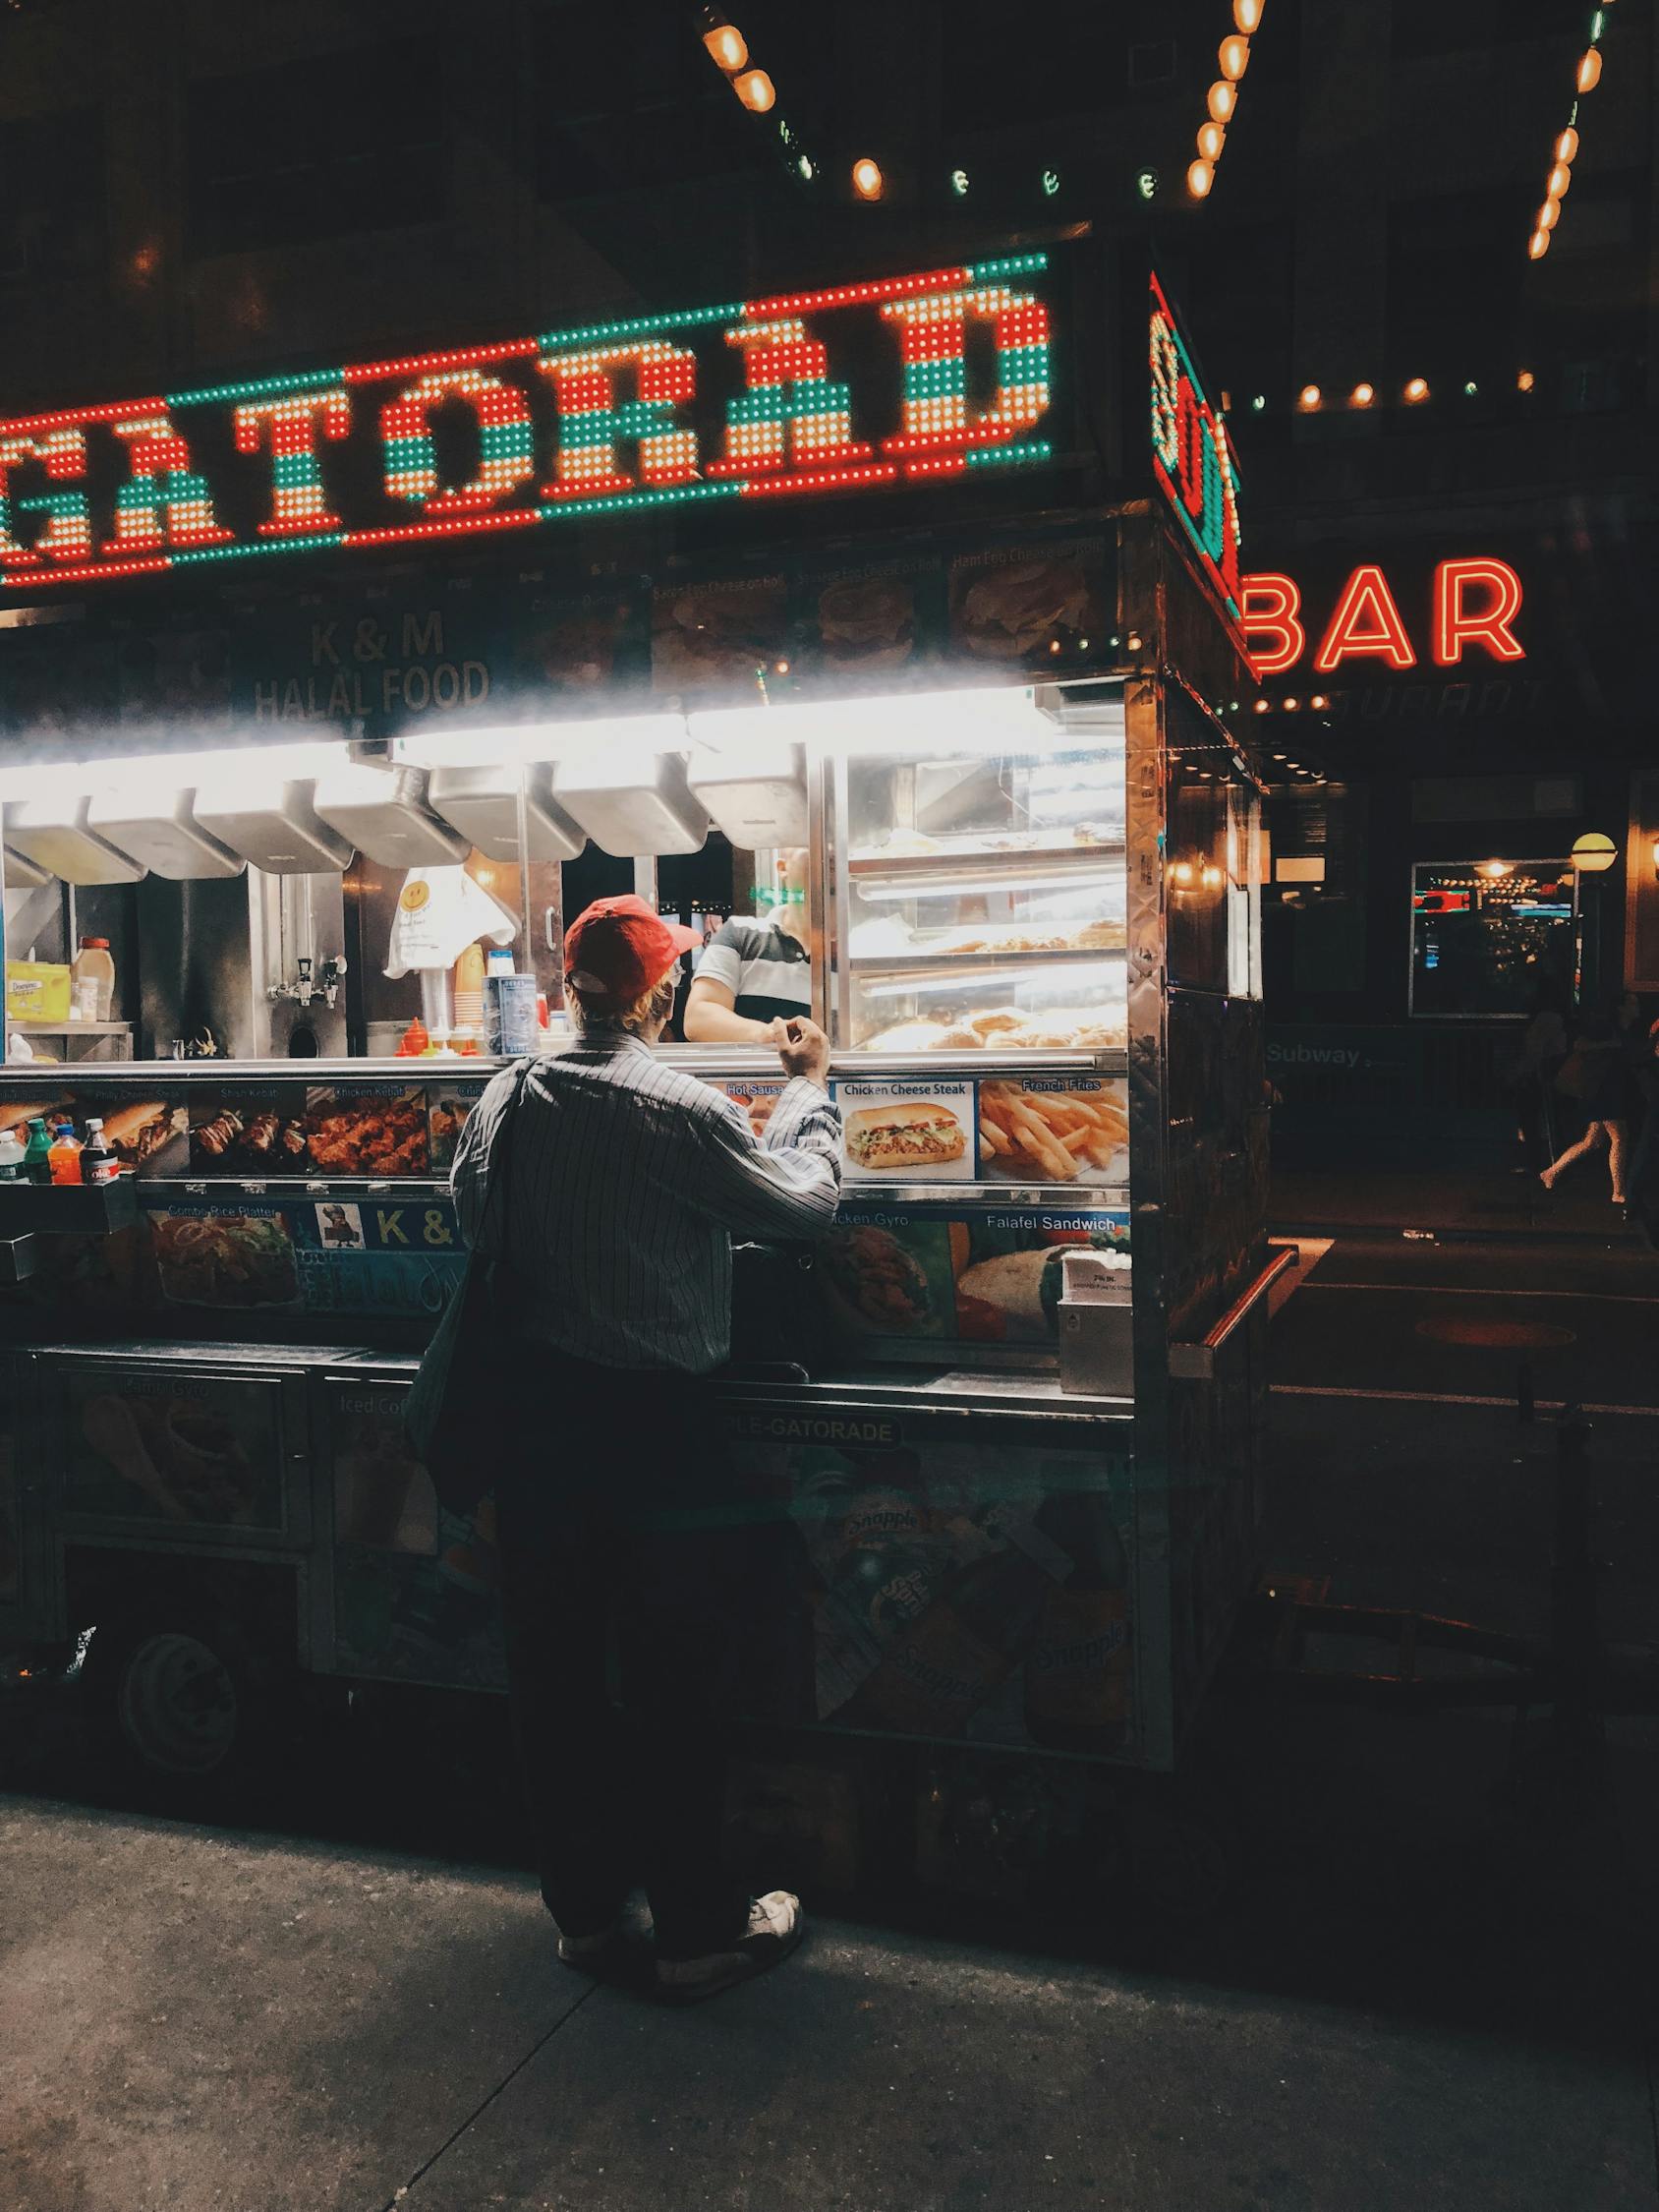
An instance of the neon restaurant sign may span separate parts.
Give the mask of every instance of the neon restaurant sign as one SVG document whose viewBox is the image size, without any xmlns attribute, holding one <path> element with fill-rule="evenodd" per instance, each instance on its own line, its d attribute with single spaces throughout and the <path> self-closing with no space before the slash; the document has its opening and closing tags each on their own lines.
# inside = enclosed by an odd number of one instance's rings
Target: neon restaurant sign
<svg viewBox="0 0 1659 2212">
<path fill-rule="evenodd" d="M 1238 567 L 1240 541 L 1237 481 L 1225 425 L 1206 397 L 1174 315 L 1154 272 L 1150 279 L 1150 319 L 1151 431 L 1154 473 L 1162 493 L 1177 518 L 1209 583 L 1234 623 L 1242 622 L 1241 584 Z"/>
<path fill-rule="evenodd" d="M 1242 624 L 1250 664 L 1259 677 L 1283 673 L 1309 660 L 1314 670 L 1328 675 L 1350 662 L 1401 672 L 1416 668 L 1420 656 L 1386 574 L 1378 563 L 1361 563 L 1349 573 L 1322 625 L 1305 615 L 1301 589 L 1289 575 L 1269 570 L 1242 578 Z M 1456 668 L 1471 650 L 1506 664 L 1524 659 L 1524 649 L 1514 628 L 1524 600 L 1517 571 L 1501 559 L 1481 556 L 1441 559 L 1434 567 L 1428 595 L 1425 646 L 1434 667 Z"/>
<path fill-rule="evenodd" d="M 0 587 L 16 593 L 281 554 L 473 536 L 697 502 L 861 492 L 1044 463 L 1052 451 L 1041 432 L 1052 403 L 1050 309 L 1040 291 L 1051 258 L 1035 252 L 893 278 L 650 316 L 499 342 L 0 420 Z M 854 378 L 861 410 L 884 402 L 896 429 L 879 439 L 854 437 Z M 706 385 L 738 385 L 719 409 L 705 398 Z"/>
</svg>

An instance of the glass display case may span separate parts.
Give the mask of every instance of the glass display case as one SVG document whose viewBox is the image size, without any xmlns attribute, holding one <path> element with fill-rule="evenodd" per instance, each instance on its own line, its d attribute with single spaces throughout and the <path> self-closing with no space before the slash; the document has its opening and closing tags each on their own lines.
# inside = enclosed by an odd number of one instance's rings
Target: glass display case
<svg viewBox="0 0 1659 2212">
<path fill-rule="evenodd" d="M 1038 706 L 1022 728 L 894 733 L 882 749 L 847 748 L 834 758 L 833 892 L 840 925 L 831 929 L 833 1040 L 840 1051 L 1121 1050 L 1126 1020 L 1124 758 L 1121 711 L 1115 697 Z"/>
</svg>

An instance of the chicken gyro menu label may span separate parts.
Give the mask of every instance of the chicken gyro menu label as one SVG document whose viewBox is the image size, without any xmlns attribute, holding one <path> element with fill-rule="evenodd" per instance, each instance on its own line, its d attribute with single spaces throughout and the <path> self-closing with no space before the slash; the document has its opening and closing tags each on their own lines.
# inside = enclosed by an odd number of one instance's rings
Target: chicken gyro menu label
<svg viewBox="0 0 1659 2212">
<path fill-rule="evenodd" d="M 976 1132 L 973 1082 L 926 1080 L 839 1080 L 832 1091 L 843 1115 L 844 1173 L 848 1182 L 918 1181 L 972 1181 L 976 1173 Z"/>
<path fill-rule="evenodd" d="M 1034 1208 L 954 1218 L 942 1211 L 844 1202 L 837 1210 L 835 1228 L 820 1248 L 819 1266 L 829 1317 L 843 1335 L 1057 1344 L 1062 1251 L 1079 1245 L 1127 1252 L 1130 1216 L 1124 1207 Z"/>
</svg>

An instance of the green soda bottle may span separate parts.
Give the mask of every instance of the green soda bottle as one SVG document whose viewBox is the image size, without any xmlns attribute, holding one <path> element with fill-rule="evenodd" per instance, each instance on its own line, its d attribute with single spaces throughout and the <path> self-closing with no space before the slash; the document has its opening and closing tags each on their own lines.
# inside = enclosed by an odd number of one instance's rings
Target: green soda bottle
<svg viewBox="0 0 1659 2212">
<path fill-rule="evenodd" d="M 49 1155 L 52 1141 L 43 1118 L 36 1117 L 29 1121 L 28 1141 L 25 1152 L 24 1171 L 26 1180 L 33 1184 L 49 1185 L 52 1180 Z"/>
</svg>

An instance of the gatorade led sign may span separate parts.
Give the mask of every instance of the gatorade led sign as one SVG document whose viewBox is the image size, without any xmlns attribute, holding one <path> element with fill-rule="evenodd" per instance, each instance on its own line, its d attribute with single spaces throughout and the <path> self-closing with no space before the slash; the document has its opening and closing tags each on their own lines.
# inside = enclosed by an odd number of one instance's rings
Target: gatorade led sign
<svg viewBox="0 0 1659 2212">
<path fill-rule="evenodd" d="M 1234 622 L 1240 619 L 1238 485 L 1225 424 L 1206 398 L 1173 313 L 1154 272 L 1150 277 L 1151 438 L 1155 478 L 1211 584 Z"/>
<path fill-rule="evenodd" d="M 1048 254 L 1030 253 L 882 280 L 698 308 L 448 350 L 0 420 L 0 586 L 15 593 L 332 548 L 350 549 L 517 531 L 697 502 L 854 494 L 1046 463 L 1052 395 Z"/>
<path fill-rule="evenodd" d="M 1300 586 L 1287 573 L 1261 572 L 1242 578 L 1242 623 L 1250 662 L 1259 677 L 1286 672 L 1311 657 L 1311 669 L 1329 675 L 1350 663 L 1403 672 L 1418 666 L 1419 650 L 1383 567 L 1363 562 L 1348 575 L 1321 623 L 1305 613 Z M 1434 567 L 1425 609 L 1410 608 L 1429 659 L 1436 668 L 1454 668 L 1472 652 L 1502 663 L 1520 661 L 1525 651 L 1514 628 L 1524 600 L 1520 578 L 1513 567 L 1499 559 L 1483 556 L 1441 559 Z"/>
</svg>

